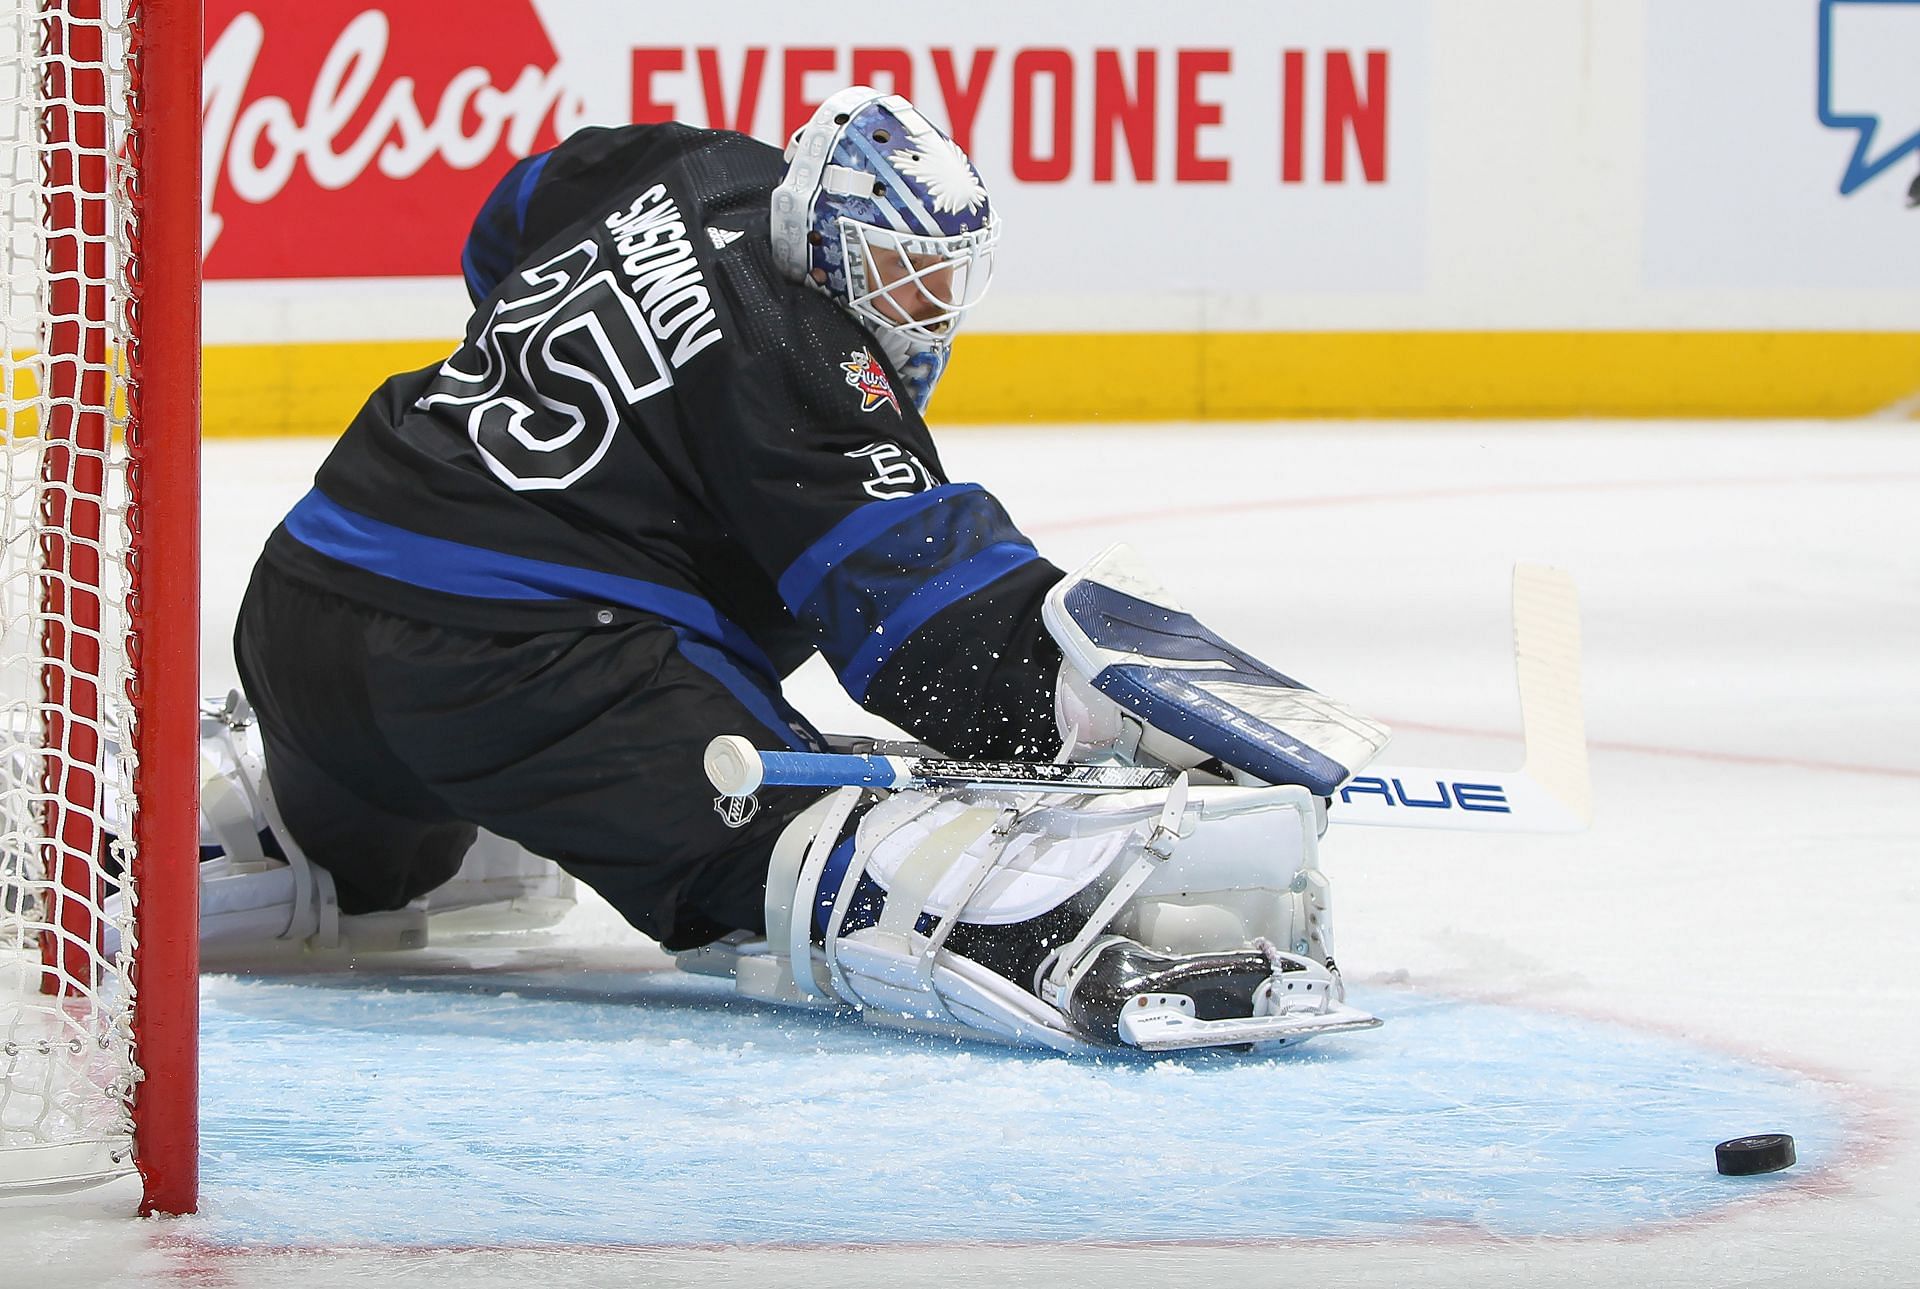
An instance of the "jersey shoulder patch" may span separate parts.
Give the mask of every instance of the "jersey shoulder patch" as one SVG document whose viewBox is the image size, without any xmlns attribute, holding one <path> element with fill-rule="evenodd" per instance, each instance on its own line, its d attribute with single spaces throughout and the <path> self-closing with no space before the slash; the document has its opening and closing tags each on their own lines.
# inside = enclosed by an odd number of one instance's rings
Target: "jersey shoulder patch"
<svg viewBox="0 0 1920 1289">
<path fill-rule="evenodd" d="M 900 403 L 889 381 L 884 369 L 867 348 L 863 347 L 852 351 L 847 360 L 839 364 L 846 374 L 845 382 L 860 397 L 860 411 L 864 413 L 876 411 L 884 406 L 890 407 L 896 417 L 901 415 Z"/>
</svg>

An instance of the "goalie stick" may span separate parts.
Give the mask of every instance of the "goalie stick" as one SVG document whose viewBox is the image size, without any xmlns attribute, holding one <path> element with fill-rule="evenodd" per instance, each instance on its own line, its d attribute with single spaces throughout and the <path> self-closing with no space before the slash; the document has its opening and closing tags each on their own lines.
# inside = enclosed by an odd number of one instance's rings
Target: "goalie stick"
<svg viewBox="0 0 1920 1289">
<path fill-rule="evenodd" d="M 1329 811 L 1330 822 L 1479 831 L 1558 832 L 1583 830 L 1591 822 L 1592 806 L 1580 688 L 1580 643 L 1577 594 L 1569 574 L 1546 566 L 1518 564 L 1513 575 L 1513 628 L 1525 758 L 1518 770 L 1479 770 L 1371 765 L 1340 787 Z M 726 797 L 746 797 L 762 786 L 978 787 L 1078 794 L 1169 787 L 1179 772 L 1158 767 L 1097 764 L 969 761 L 902 755 L 761 751 L 741 736 L 723 736 L 710 743 L 703 761 L 710 781 Z"/>
<path fill-rule="evenodd" d="M 1585 830 L 1592 821 L 1592 802 L 1581 690 L 1581 649 L 1577 590 L 1569 573 L 1549 566 L 1521 563 L 1513 570 L 1512 607 L 1515 661 L 1524 748 L 1524 761 L 1517 771 L 1370 765 L 1339 788 L 1329 812 L 1330 820 L 1347 823 L 1485 831 L 1570 832 Z"/>
</svg>

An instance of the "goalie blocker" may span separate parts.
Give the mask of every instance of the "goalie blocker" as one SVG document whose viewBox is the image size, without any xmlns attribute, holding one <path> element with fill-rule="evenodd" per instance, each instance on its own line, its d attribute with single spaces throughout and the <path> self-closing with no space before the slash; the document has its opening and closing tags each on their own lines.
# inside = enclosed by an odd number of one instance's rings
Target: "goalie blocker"
<svg viewBox="0 0 1920 1289">
<path fill-rule="evenodd" d="M 1055 716 L 1075 759 L 1115 759 L 1193 769 L 1215 761 L 1240 782 L 1299 784 L 1327 797 L 1386 746 L 1387 727 L 1282 674 L 1234 646 L 1199 622 L 1153 580 L 1128 545 L 1111 547 L 1055 587 L 1045 600 L 1042 619 L 1063 653 Z"/>
</svg>

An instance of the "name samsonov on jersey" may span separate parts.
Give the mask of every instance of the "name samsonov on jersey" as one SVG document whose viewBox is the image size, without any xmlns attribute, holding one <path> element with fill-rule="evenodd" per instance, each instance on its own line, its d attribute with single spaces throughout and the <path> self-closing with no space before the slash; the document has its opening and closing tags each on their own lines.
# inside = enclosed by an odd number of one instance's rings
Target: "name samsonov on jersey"
<svg viewBox="0 0 1920 1289">
<path fill-rule="evenodd" d="M 627 209 L 606 217 L 629 289 L 638 299 L 648 327 L 663 345 L 673 344 L 668 361 L 676 369 L 722 337 L 702 271 L 687 238 L 688 228 L 666 186 L 657 184 L 640 194 Z"/>
</svg>

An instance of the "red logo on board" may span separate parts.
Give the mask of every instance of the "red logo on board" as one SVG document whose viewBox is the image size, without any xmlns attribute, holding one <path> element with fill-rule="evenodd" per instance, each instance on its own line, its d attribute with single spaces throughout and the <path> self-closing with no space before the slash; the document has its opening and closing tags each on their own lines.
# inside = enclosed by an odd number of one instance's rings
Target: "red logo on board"
<svg viewBox="0 0 1920 1289">
<path fill-rule="evenodd" d="M 410 4 L 370 7 L 362 0 L 305 0 L 299 7 L 247 5 L 241 0 L 207 0 L 203 117 L 203 234 L 208 278 L 451 276 L 460 273 L 459 253 L 473 216 L 499 177 L 520 157 L 553 146 L 581 108 L 555 74 L 556 54 L 530 3 L 490 6 L 484 26 L 453 19 L 437 6 Z"/>
</svg>

